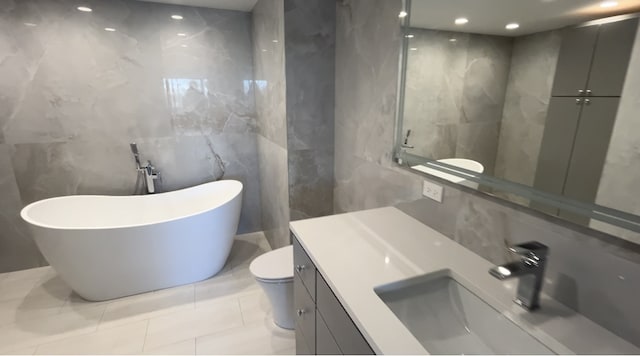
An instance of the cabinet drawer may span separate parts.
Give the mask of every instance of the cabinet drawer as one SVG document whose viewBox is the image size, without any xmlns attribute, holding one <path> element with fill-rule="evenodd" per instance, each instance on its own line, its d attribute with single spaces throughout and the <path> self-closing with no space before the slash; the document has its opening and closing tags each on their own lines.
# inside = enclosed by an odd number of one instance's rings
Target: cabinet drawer
<svg viewBox="0 0 640 356">
<path fill-rule="evenodd" d="M 304 340 L 304 345 L 296 346 L 296 352 L 301 354 L 305 352 L 310 353 L 314 353 L 316 349 L 316 344 L 315 340 L 316 336 L 316 316 L 315 303 L 311 298 L 306 288 L 305 288 L 299 275 L 294 274 L 294 303 L 296 323 L 295 331 L 296 335 L 296 344 L 300 343 L 300 340 Z"/>
<path fill-rule="evenodd" d="M 313 301 L 315 301 L 316 295 L 316 271 L 315 267 L 313 263 L 298 241 L 294 235 L 293 239 L 294 257 L 294 263 L 295 273 L 299 276 Z"/>
<path fill-rule="evenodd" d="M 295 340 L 296 342 L 296 355 L 311 355 L 315 353 L 310 352 L 306 344 L 306 341 L 303 334 L 300 332 L 298 332 L 299 325 L 296 324 Z"/>
<path fill-rule="evenodd" d="M 316 354 L 321 355 L 342 355 L 342 353 L 329 329 L 323 319 L 318 312 L 316 315 Z"/>
<path fill-rule="evenodd" d="M 322 276 L 318 272 L 317 277 L 317 303 L 318 317 L 323 319 L 334 338 L 339 348 L 344 354 L 363 355 L 375 354 L 370 347 L 329 287 Z"/>
</svg>

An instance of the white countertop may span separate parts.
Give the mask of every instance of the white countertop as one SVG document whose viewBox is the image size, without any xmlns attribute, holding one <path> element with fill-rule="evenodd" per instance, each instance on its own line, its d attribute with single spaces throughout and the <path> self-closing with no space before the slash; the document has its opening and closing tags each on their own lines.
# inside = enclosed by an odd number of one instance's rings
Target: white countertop
<svg viewBox="0 0 640 356">
<path fill-rule="evenodd" d="M 390 207 L 293 222 L 290 227 L 353 320 L 376 353 L 381 354 L 424 354 L 428 352 L 377 295 L 374 291 L 375 287 L 417 276 L 442 270 L 449 269 L 464 281 L 464 285 L 489 304 L 556 353 L 599 354 L 640 354 L 640 349 L 620 338 L 581 315 L 543 295 L 540 310 L 530 313 L 513 303 L 518 280 L 500 281 L 489 275 L 488 269 L 494 265 L 443 235 L 393 207 Z"/>
</svg>

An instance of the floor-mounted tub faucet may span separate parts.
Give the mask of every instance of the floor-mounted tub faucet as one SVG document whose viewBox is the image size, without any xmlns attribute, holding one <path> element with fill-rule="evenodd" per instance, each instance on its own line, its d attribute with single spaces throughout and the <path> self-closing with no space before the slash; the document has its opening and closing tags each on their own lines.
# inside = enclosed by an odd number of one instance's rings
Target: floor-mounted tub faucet
<svg viewBox="0 0 640 356">
<path fill-rule="evenodd" d="M 514 262 L 499 266 L 493 267 L 488 271 L 491 275 L 501 280 L 517 277 L 519 278 L 517 293 L 516 303 L 526 309 L 531 311 L 539 308 L 539 299 L 543 281 L 549 247 L 541 243 L 533 241 L 509 247 L 509 251 L 520 256 L 520 261 Z"/>
<path fill-rule="evenodd" d="M 143 180 L 146 190 L 146 194 L 151 194 L 156 193 L 156 186 L 155 182 L 159 177 L 159 173 L 148 159 L 145 165 L 141 165 L 139 155 L 139 151 L 136 143 L 131 143 L 130 147 L 135 159 L 136 167 L 138 174 L 145 175 Z"/>
</svg>

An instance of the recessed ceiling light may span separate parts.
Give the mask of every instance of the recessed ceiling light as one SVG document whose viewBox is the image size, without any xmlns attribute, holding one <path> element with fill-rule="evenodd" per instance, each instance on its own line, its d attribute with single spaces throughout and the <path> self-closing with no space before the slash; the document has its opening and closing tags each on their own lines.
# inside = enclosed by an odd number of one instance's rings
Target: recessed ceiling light
<svg viewBox="0 0 640 356">
<path fill-rule="evenodd" d="M 271 41 L 274 43 L 278 43 L 279 41 L 275 39 Z"/>
<path fill-rule="evenodd" d="M 188 35 L 185 33 L 177 33 L 177 36 L 181 37 L 185 37 Z"/>
<path fill-rule="evenodd" d="M 185 44 L 182 44 L 181 47 L 186 48 L 189 46 Z"/>
<path fill-rule="evenodd" d="M 404 36 L 407 38 L 414 38 L 414 35 L 413 34 L 409 34 Z"/>
<path fill-rule="evenodd" d="M 27 22 L 25 22 L 24 25 L 30 27 L 36 27 L 37 25 L 38 24 Z"/>
<path fill-rule="evenodd" d="M 263 49 L 260 51 L 264 52 L 267 52 L 267 49 Z"/>
<path fill-rule="evenodd" d="M 92 12 L 92 9 L 88 7 L 84 6 L 81 6 L 77 7 L 77 10 L 84 12 Z"/>
<path fill-rule="evenodd" d="M 470 21 L 466 18 L 459 18 L 455 19 L 455 24 L 459 25 L 463 25 L 468 23 Z"/>
<path fill-rule="evenodd" d="M 184 17 L 180 15 L 176 14 L 172 15 L 171 14 L 171 18 L 175 20 L 182 20 Z"/>
<path fill-rule="evenodd" d="M 398 16 L 400 17 L 398 18 L 403 18 L 407 16 L 409 14 L 405 11 L 401 11 Z"/>
<path fill-rule="evenodd" d="M 605 1 L 601 3 L 600 2 L 600 7 L 605 8 L 615 7 L 619 4 L 618 3 L 617 1 Z"/>
<path fill-rule="evenodd" d="M 412 51 L 416 51 L 419 49 L 417 48 L 413 47 L 409 49 Z"/>
<path fill-rule="evenodd" d="M 449 41 L 452 42 L 457 42 L 457 39 L 455 38 L 450 38 Z"/>
<path fill-rule="evenodd" d="M 505 28 L 509 30 L 514 30 L 519 28 L 521 26 L 517 23 L 510 23 L 506 25 Z"/>
<path fill-rule="evenodd" d="M 117 30 L 114 28 L 106 27 L 108 28 L 104 28 L 105 31 L 110 32 L 114 32 Z"/>
</svg>

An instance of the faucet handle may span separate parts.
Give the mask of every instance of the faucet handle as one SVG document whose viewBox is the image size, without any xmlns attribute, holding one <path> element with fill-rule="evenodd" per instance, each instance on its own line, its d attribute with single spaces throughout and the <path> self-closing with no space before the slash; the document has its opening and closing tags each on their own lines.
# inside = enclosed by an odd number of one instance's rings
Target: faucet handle
<svg viewBox="0 0 640 356">
<path fill-rule="evenodd" d="M 522 257 L 522 259 L 526 264 L 537 266 L 540 261 L 546 260 L 548 253 L 549 247 L 539 242 L 535 241 L 531 241 L 525 243 L 519 244 L 509 247 L 509 251 Z"/>
</svg>

